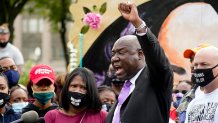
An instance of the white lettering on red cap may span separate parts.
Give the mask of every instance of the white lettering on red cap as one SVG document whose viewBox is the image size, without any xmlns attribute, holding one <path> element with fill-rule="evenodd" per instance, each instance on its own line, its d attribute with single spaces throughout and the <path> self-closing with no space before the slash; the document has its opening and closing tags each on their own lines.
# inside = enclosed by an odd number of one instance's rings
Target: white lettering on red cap
<svg viewBox="0 0 218 123">
<path fill-rule="evenodd" d="M 34 74 L 36 75 L 39 74 L 49 74 L 53 71 L 48 69 L 42 69 L 40 68 L 36 70 Z"/>
</svg>

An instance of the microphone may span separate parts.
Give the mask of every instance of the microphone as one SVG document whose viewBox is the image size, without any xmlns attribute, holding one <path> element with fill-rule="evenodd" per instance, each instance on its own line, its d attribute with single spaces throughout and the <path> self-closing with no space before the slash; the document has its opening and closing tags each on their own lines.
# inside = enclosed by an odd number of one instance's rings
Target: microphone
<svg viewBox="0 0 218 123">
<path fill-rule="evenodd" d="M 36 123 L 45 123 L 44 117 L 39 117 Z"/>
<path fill-rule="evenodd" d="M 21 118 L 10 123 L 37 123 L 37 122 L 39 118 L 38 113 L 35 111 L 30 111 L 23 113 L 21 116 Z"/>
</svg>

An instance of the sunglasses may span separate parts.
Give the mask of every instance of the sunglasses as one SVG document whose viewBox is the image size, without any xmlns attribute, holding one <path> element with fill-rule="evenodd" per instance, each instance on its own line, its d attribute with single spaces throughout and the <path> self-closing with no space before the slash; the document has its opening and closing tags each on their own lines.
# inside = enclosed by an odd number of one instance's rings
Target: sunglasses
<svg viewBox="0 0 218 123">
<path fill-rule="evenodd" d="M 188 91 L 186 90 L 181 90 L 181 91 L 176 89 L 172 91 L 174 92 L 173 93 L 177 94 L 178 93 L 186 94 Z"/>
</svg>

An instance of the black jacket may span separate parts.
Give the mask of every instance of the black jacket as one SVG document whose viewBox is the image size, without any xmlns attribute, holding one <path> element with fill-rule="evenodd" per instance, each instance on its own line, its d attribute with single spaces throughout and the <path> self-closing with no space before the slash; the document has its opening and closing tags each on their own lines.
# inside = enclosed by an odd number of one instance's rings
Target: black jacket
<svg viewBox="0 0 218 123">
<path fill-rule="evenodd" d="M 52 103 L 54 104 L 46 109 L 43 109 L 43 110 L 31 103 L 30 102 L 27 106 L 22 109 L 22 113 L 23 113 L 33 110 L 37 112 L 39 116 L 40 117 L 44 117 L 44 116 L 48 111 L 58 108 L 58 105 L 54 103 Z"/>
<path fill-rule="evenodd" d="M 168 123 L 169 119 L 169 114 L 171 102 L 171 95 L 173 80 L 173 73 L 170 67 L 169 62 L 163 50 L 160 46 L 155 36 L 151 32 L 149 28 L 147 34 L 143 36 L 138 36 L 138 39 L 145 55 L 146 63 L 147 64 L 139 76 L 136 80 L 135 84 L 135 88 L 123 104 L 121 108 L 120 115 L 121 123 Z M 112 123 L 112 121 L 117 102 L 116 102 L 107 116 L 106 123 Z"/>
</svg>

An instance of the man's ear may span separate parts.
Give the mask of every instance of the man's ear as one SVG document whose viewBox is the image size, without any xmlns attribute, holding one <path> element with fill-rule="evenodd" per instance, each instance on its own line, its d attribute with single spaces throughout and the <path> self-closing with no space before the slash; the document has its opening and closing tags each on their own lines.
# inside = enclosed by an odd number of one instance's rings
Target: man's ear
<svg viewBox="0 0 218 123">
<path fill-rule="evenodd" d="M 143 49 L 138 49 L 138 53 L 139 59 L 140 60 L 144 59 L 144 54 L 142 50 Z"/>
</svg>

